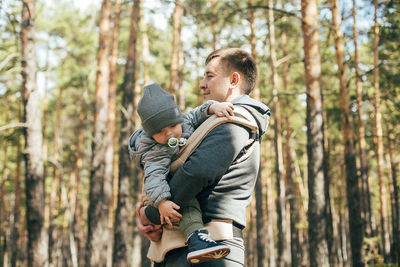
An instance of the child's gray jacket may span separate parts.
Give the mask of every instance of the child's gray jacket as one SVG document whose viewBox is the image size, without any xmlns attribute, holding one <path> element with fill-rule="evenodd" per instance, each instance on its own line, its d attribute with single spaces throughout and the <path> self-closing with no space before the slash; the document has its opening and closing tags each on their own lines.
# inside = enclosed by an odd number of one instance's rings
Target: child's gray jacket
<svg viewBox="0 0 400 267">
<path fill-rule="evenodd" d="M 170 165 L 172 161 L 177 155 L 179 151 L 179 147 L 172 148 L 167 145 L 158 144 L 154 139 L 146 135 L 143 129 L 139 129 L 132 134 L 129 139 L 128 147 L 131 158 L 135 161 L 136 166 L 142 167 L 144 171 L 144 190 L 151 205 L 158 207 L 161 200 L 171 197 L 170 190 L 167 179 L 168 174 L 170 170 Z M 209 106 L 216 101 L 207 101 L 202 105 L 194 109 L 184 116 L 183 129 L 182 137 L 188 138 L 200 124 L 204 122 L 209 117 L 208 112 Z"/>
</svg>

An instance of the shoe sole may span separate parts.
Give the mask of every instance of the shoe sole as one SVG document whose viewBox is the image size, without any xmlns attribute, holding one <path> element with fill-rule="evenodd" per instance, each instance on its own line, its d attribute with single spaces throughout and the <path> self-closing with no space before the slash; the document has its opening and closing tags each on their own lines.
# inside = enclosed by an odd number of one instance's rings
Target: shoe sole
<svg viewBox="0 0 400 267">
<path fill-rule="evenodd" d="M 214 247 L 200 250 L 198 251 L 190 252 L 187 257 L 187 259 L 190 263 L 195 264 L 202 263 L 207 261 L 220 259 L 227 256 L 230 252 L 230 248 L 227 246 L 217 246 L 219 247 Z"/>
</svg>

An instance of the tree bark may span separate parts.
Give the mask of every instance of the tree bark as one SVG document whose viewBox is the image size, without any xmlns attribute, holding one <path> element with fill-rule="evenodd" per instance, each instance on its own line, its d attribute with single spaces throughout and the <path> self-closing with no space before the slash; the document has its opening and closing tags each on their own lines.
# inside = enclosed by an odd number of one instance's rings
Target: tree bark
<svg viewBox="0 0 400 267">
<path fill-rule="evenodd" d="M 295 267 L 298 266 L 301 261 L 301 257 L 299 239 L 299 232 L 296 225 L 300 223 L 299 219 L 300 215 L 298 209 L 296 205 L 299 201 L 296 184 L 293 178 L 292 164 L 291 137 L 292 131 L 289 116 L 287 111 L 284 116 L 284 122 L 286 130 L 285 141 L 286 145 L 285 154 L 286 161 L 285 174 L 285 179 L 287 186 L 287 190 L 286 192 L 288 201 L 289 209 L 290 240 L 291 260 L 291 266 Z M 284 13 L 281 19 L 283 26 L 281 34 L 281 38 L 283 58 L 285 58 L 288 56 L 287 49 L 288 42 L 287 38 L 287 34 L 285 25 L 287 22 L 287 18 Z M 288 82 L 289 62 L 285 60 L 282 65 L 282 83 L 283 91 L 286 92 L 288 91 Z M 282 1 L 283 10 L 285 8 L 285 1 Z M 289 104 L 287 100 L 286 102 L 287 106 Z"/>
<path fill-rule="evenodd" d="M 13 216 L 14 216 L 11 233 L 11 254 L 10 261 L 12 267 L 17 267 L 17 261 L 19 253 L 18 241 L 20 236 L 19 235 L 20 216 L 21 214 L 20 210 L 21 188 L 20 182 L 21 170 L 21 162 L 20 158 L 21 150 L 20 135 L 18 134 L 16 138 L 16 148 L 17 158 L 15 175 L 14 196 L 15 194 L 14 201 L 14 205 Z M 18 106 L 18 121 L 22 121 L 21 114 L 21 104 L 19 101 Z"/>
<path fill-rule="evenodd" d="M 39 93 L 36 87 L 36 59 L 34 41 L 34 19 L 35 15 L 34 0 L 23 0 L 22 12 L 21 31 L 22 72 L 23 84 L 24 120 L 27 125 L 24 129 L 25 141 L 25 163 L 26 211 L 26 215 L 28 235 L 28 266 L 45 266 L 47 262 L 47 248 L 48 244 L 44 224 L 44 201 L 45 197 L 43 168 L 42 151 L 42 140 L 41 123 L 40 102 Z"/>
<path fill-rule="evenodd" d="M 57 100 L 56 109 L 56 122 L 54 136 L 54 158 L 52 159 L 53 167 L 53 173 L 51 179 L 51 191 L 50 195 L 49 216 L 48 239 L 49 237 L 48 256 L 50 266 L 55 263 L 53 263 L 53 258 L 56 253 L 56 243 L 60 237 L 60 232 L 55 223 L 55 221 L 58 216 L 60 204 L 60 192 L 61 180 L 62 178 L 60 169 L 62 165 L 60 161 L 61 134 L 61 121 L 62 99 L 62 94 L 64 89 L 62 86 L 59 90 L 59 95 Z"/>
<path fill-rule="evenodd" d="M 179 45 L 178 60 L 178 83 L 177 100 L 179 108 L 183 111 L 185 110 L 185 97 L 183 85 L 184 75 L 184 70 L 183 72 L 184 66 L 184 51 L 182 45 L 183 45 L 181 41 Z"/>
<path fill-rule="evenodd" d="M 272 87 L 274 115 L 274 133 L 275 141 L 275 164 L 276 180 L 277 198 L 278 234 L 278 266 L 290 266 L 291 264 L 290 240 L 287 239 L 290 237 L 287 221 L 286 206 L 286 195 L 285 174 L 283 162 L 283 149 L 281 131 L 280 105 L 278 97 L 278 77 L 277 68 L 276 47 L 274 17 L 273 8 L 268 8 L 268 20 L 270 55 L 270 59 L 272 72 Z M 275 6 L 273 0 L 269 0 L 267 4 L 271 7 Z"/>
<path fill-rule="evenodd" d="M 397 181 L 397 171 L 396 166 L 398 163 L 396 162 L 395 149 L 394 145 L 395 141 L 394 127 L 391 121 L 388 121 L 388 144 L 389 154 L 387 155 L 389 158 L 388 162 L 389 168 L 388 167 L 389 181 L 389 185 L 391 200 L 391 205 L 392 213 L 391 211 L 392 223 L 392 234 L 393 238 L 392 247 L 393 262 L 400 266 L 400 226 L 399 211 L 400 213 L 399 204 L 399 189 Z M 385 101 L 388 103 L 388 100 Z"/>
<path fill-rule="evenodd" d="M 332 15 L 333 31 L 335 44 L 336 58 L 338 69 L 337 73 L 340 87 L 340 100 L 341 116 L 343 140 L 345 145 L 344 153 L 346 172 L 346 180 L 347 200 L 350 214 L 349 219 L 350 235 L 352 262 L 352 266 L 364 266 L 363 253 L 362 249 L 363 241 L 363 225 L 361 217 L 360 200 L 359 185 L 356 164 L 356 156 L 353 137 L 354 136 L 353 119 L 350 109 L 350 95 L 348 85 L 348 70 L 345 61 L 345 49 L 344 45 L 343 34 L 340 28 L 341 24 L 341 20 L 338 8 L 338 0 L 330 0 L 330 4 Z"/>
<path fill-rule="evenodd" d="M 305 74 L 307 98 L 307 139 L 308 173 L 309 203 L 308 214 L 309 226 L 308 230 L 309 236 L 310 266 L 329 266 L 329 254 L 325 230 L 327 226 L 325 190 L 324 163 L 324 143 L 323 120 L 323 104 L 321 82 L 321 63 L 319 48 L 318 13 L 317 2 L 314 0 L 302 0 L 301 5 L 301 11 L 303 20 L 302 27 L 304 45 L 305 65 Z"/>
<path fill-rule="evenodd" d="M 179 64 L 179 51 L 181 40 L 181 27 L 183 12 L 182 1 L 176 0 L 175 2 L 175 6 L 172 19 L 173 27 L 173 33 L 172 48 L 170 68 L 170 75 L 169 92 L 174 95 L 178 92 L 177 88 L 178 82 L 179 76 L 178 78 Z"/>
<path fill-rule="evenodd" d="M 6 204 L 8 201 L 6 197 L 6 183 L 9 171 L 7 166 L 8 160 L 8 142 L 9 130 L 7 130 L 4 136 L 2 151 L 4 152 L 2 160 L 2 173 L 0 183 L 0 203 L 3 203 L 0 207 L 0 266 L 3 266 L 3 262 L 7 262 L 7 237 L 6 222 L 8 217 L 7 214 L 7 206 Z M 9 120 L 7 112 L 6 114 L 5 122 Z M 8 104 L 6 104 L 6 110 L 10 109 L 9 108 Z"/>
<path fill-rule="evenodd" d="M 149 55 L 149 44 L 148 33 L 147 35 L 148 28 L 146 23 L 143 19 L 141 23 L 142 29 L 142 54 L 143 74 L 143 84 L 144 86 L 148 85 L 150 80 L 148 67 Z"/>
<path fill-rule="evenodd" d="M 73 202 L 72 207 L 74 211 L 73 219 L 73 223 L 74 239 L 76 243 L 76 247 L 78 251 L 78 265 L 82 267 L 85 263 L 84 242 L 84 237 L 82 229 L 83 228 L 82 221 L 83 208 L 82 206 L 80 193 L 81 183 L 81 172 L 83 165 L 83 156 L 84 136 L 85 118 L 84 120 L 85 112 L 85 101 L 82 101 L 80 109 L 78 123 L 77 136 L 78 140 L 77 145 L 75 168 L 75 180 L 76 178 L 75 187 L 75 198 L 70 202 Z"/>
<path fill-rule="evenodd" d="M 373 72 L 374 80 L 374 95 L 375 117 L 375 144 L 377 164 L 377 171 L 379 188 L 380 212 L 380 219 L 381 227 L 380 231 L 381 243 L 383 253 L 386 263 L 388 259 L 390 252 L 389 225 L 387 211 L 386 189 L 384 181 L 384 174 L 383 141 L 382 118 L 380 102 L 379 74 L 378 57 L 379 31 L 379 27 L 377 19 L 378 1 L 374 0 L 374 39 L 373 43 L 374 55 L 374 68 Z"/>
<path fill-rule="evenodd" d="M 111 49 L 109 61 L 110 69 L 109 89 L 108 106 L 108 111 L 106 141 L 106 152 L 105 175 L 106 183 L 110 185 L 114 188 L 114 174 L 113 170 L 114 166 L 114 140 L 116 125 L 116 97 L 118 74 L 117 70 L 118 50 L 119 23 L 120 19 L 120 0 L 115 0 L 114 3 L 112 20 L 113 22 L 112 34 Z M 107 266 L 112 267 L 113 235 L 110 234 L 113 232 L 114 209 L 114 205 L 111 205 L 109 211 L 109 221 L 108 225 L 110 236 L 110 242 L 108 242 L 107 253 Z M 110 204 L 114 204 L 114 190 L 113 190 Z"/>
<path fill-rule="evenodd" d="M 106 264 L 107 260 L 107 248 L 110 238 L 110 234 L 108 230 L 108 217 L 112 188 L 111 184 L 105 176 L 106 152 L 107 144 L 105 143 L 108 116 L 109 78 L 109 64 L 108 57 L 110 49 L 110 22 L 111 0 L 103 0 L 102 3 L 99 26 L 100 31 L 99 44 L 97 55 L 97 73 L 96 77 L 95 108 L 95 116 L 93 134 L 92 153 L 90 180 L 90 184 L 88 218 L 88 233 L 86 247 L 86 266 L 102 266 Z"/>
<path fill-rule="evenodd" d="M 363 91 L 361 79 L 360 74 L 358 54 L 358 42 L 357 19 L 357 9 L 355 0 L 353 0 L 352 14 L 353 18 L 353 32 L 354 54 L 354 58 L 355 78 L 357 106 L 358 129 L 358 133 L 360 160 L 360 166 L 361 182 L 363 190 L 361 199 L 362 209 L 364 217 L 365 223 L 364 229 L 367 236 L 372 236 L 376 231 L 376 227 L 374 222 L 373 207 L 373 203 L 371 199 L 371 194 L 370 190 L 371 186 L 370 178 L 368 174 L 368 164 L 366 143 L 365 136 L 365 128 L 363 120 L 363 101 L 362 97 L 363 95 Z"/>
<path fill-rule="evenodd" d="M 248 0 L 249 16 L 250 31 L 251 30 L 250 36 L 251 54 L 253 58 L 257 65 L 257 61 L 256 42 L 257 42 L 255 34 L 255 20 L 254 15 L 255 9 L 251 7 L 254 5 L 254 0 Z M 260 89 L 257 84 L 253 90 L 253 95 L 254 99 L 259 100 L 261 99 L 260 90 Z"/>
<path fill-rule="evenodd" d="M 266 210 L 267 216 L 266 225 L 267 229 L 266 256 L 268 262 L 268 266 L 272 267 L 276 267 L 277 265 L 275 254 L 275 237 L 274 233 L 275 217 L 274 219 L 275 211 L 273 187 L 272 174 L 270 168 L 264 168 L 264 175 L 267 177 L 266 182 L 266 186 L 267 190 L 266 195 Z M 264 151 L 271 151 L 272 149 L 271 144 L 268 140 L 264 145 L 265 149 Z"/>
<path fill-rule="evenodd" d="M 138 27 L 140 16 L 140 0 L 134 0 L 131 12 L 131 21 L 128 48 L 128 55 L 125 70 L 122 95 L 121 122 L 119 153 L 119 158 L 118 197 L 117 208 L 115 217 L 114 234 L 113 264 L 117 266 L 128 266 L 131 261 L 129 255 L 131 249 L 132 233 L 130 230 L 129 224 L 132 208 L 130 201 L 130 189 L 131 187 L 130 180 L 133 174 L 132 167 L 128 152 L 126 147 L 128 143 L 129 137 L 133 131 L 135 125 L 131 124 L 134 120 L 134 112 L 136 109 L 136 101 L 134 93 L 136 72 L 137 42 Z"/>
<path fill-rule="evenodd" d="M 261 171 L 262 172 L 260 169 L 259 174 L 256 183 L 255 191 L 256 211 L 256 231 L 257 239 L 256 237 L 257 246 L 256 244 L 257 250 L 257 265 L 258 267 L 262 267 L 264 266 L 265 256 L 265 243 L 266 239 L 265 236 L 265 232 L 266 228 L 265 227 L 263 197 L 263 187 Z"/>
<path fill-rule="evenodd" d="M 211 25 L 212 41 L 212 50 L 214 51 L 216 50 L 217 36 L 216 28 L 217 26 L 217 22 L 216 17 L 217 17 L 216 13 L 218 9 L 217 8 L 217 0 L 210 0 L 211 4 L 211 14 L 213 14 L 211 21 Z"/>
</svg>

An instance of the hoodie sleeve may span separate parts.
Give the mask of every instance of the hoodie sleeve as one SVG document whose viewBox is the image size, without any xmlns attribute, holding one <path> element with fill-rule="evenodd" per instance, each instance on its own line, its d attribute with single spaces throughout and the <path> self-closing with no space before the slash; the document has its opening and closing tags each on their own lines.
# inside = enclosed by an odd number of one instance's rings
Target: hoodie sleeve
<svg viewBox="0 0 400 267">
<path fill-rule="evenodd" d="M 207 119 L 212 115 L 210 114 L 209 116 L 208 111 L 209 107 L 214 103 L 218 102 L 217 101 L 209 100 L 203 104 L 195 108 L 188 113 L 184 116 L 183 128 L 183 132 L 188 133 L 192 133 Z"/>
<path fill-rule="evenodd" d="M 146 151 L 142 156 L 141 160 L 144 170 L 144 189 L 148 198 L 150 202 L 153 206 L 158 207 L 161 200 L 171 197 L 170 190 L 167 180 L 167 176 L 170 170 L 171 156 L 167 148 L 156 146 L 150 150 Z"/>
</svg>

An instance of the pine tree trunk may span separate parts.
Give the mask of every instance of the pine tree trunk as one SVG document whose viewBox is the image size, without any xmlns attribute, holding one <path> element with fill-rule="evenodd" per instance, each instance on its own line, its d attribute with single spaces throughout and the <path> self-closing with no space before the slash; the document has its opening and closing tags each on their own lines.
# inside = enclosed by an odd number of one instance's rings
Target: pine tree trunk
<svg viewBox="0 0 400 267">
<path fill-rule="evenodd" d="M 131 133 L 133 132 L 135 125 L 131 125 L 134 118 L 134 112 L 136 109 L 136 101 L 134 93 L 136 72 L 137 42 L 138 27 L 140 16 L 140 0 L 134 0 L 131 11 L 131 21 L 128 48 L 128 55 L 125 70 L 122 95 L 121 125 L 119 145 L 119 162 L 118 167 L 119 171 L 118 180 L 118 197 L 117 208 L 115 217 L 114 232 L 113 264 L 117 266 L 127 266 L 131 263 L 129 252 L 130 254 L 132 243 L 132 233 L 129 226 L 130 217 L 133 208 L 130 202 L 130 189 L 131 187 L 130 180 L 133 174 L 132 167 L 128 152 L 126 147 Z"/>
<path fill-rule="evenodd" d="M 251 53 L 252 57 L 256 63 L 257 65 L 257 60 L 256 43 L 255 28 L 255 24 L 254 19 L 255 21 L 254 15 L 255 9 L 251 8 L 254 4 L 254 0 L 248 0 L 249 15 L 249 19 L 250 29 L 251 30 L 249 39 L 251 47 Z M 257 84 L 256 86 L 253 90 L 253 98 L 257 100 L 261 100 L 260 90 Z"/>
<path fill-rule="evenodd" d="M 178 78 L 179 64 L 179 49 L 181 41 L 181 27 L 183 12 L 182 2 L 179 0 L 175 0 L 175 6 L 174 11 L 172 16 L 173 30 L 172 51 L 171 56 L 170 71 L 170 75 L 169 92 L 174 95 L 177 93 Z"/>
<path fill-rule="evenodd" d="M 255 191 L 256 214 L 256 238 L 257 246 L 256 244 L 257 250 L 257 265 L 258 267 L 262 267 L 264 266 L 265 256 L 265 243 L 266 239 L 265 236 L 265 232 L 266 228 L 265 227 L 263 197 L 263 187 L 261 171 L 260 169 L 259 175 L 256 182 Z"/>
<path fill-rule="evenodd" d="M 21 34 L 22 67 L 24 112 L 24 121 L 28 126 L 24 129 L 25 139 L 25 164 L 26 210 L 26 215 L 28 235 L 28 266 L 45 266 L 47 259 L 47 241 L 44 224 L 44 203 L 45 197 L 42 152 L 42 139 L 41 124 L 40 101 L 39 93 L 36 87 L 36 60 L 34 42 L 34 19 L 35 13 L 34 4 L 34 0 L 24 0 L 22 9 Z"/>
<path fill-rule="evenodd" d="M 374 68 L 373 72 L 374 80 L 374 95 L 375 117 L 375 144 L 377 163 L 377 171 L 379 187 L 380 213 L 380 218 L 381 228 L 380 230 L 381 244 L 385 261 L 387 262 L 390 252 L 389 225 L 387 211 L 386 189 L 384 179 L 384 174 L 383 167 L 384 169 L 383 148 L 383 142 L 382 117 L 380 103 L 379 72 L 378 59 L 379 30 L 379 26 L 377 20 L 378 4 L 377 0 L 374 0 L 374 9 L 375 7 L 374 16 L 374 41 L 373 45 L 374 51 Z"/>
<path fill-rule="evenodd" d="M 278 97 L 278 79 L 275 40 L 275 30 L 273 9 L 269 7 L 268 11 L 269 46 L 270 44 L 270 58 L 272 73 L 272 87 L 274 115 L 275 157 L 275 170 L 277 177 L 276 176 L 277 204 L 278 226 L 278 266 L 291 266 L 290 240 L 288 240 L 288 233 L 290 230 L 288 229 L 286 209 L 286 200 L 285 175 L 283 161 L 283 149 L 281 133 L 280 105 Z M 271 7 L 275 6 L 273 0 L 269 0 L 267 4 Z"/>
<path fill-rule="evenodd" d="M 364 229 L 367 236 L 371 237 L 376 230 L 375 227 L 375 223 L 373 223 L 373 202 L 371 201 L 370 184 L 370 178 L 368 175 L 368 167 L 367 152 L 365 136 L 365 129 L 363 119 L 363 101 L 362 97 L 363 93 L 362 84 L 360 75 L 358 55 L 358 40 L 356 4 L 355 0 L 353 0 L 352 14 L 353 18 L 353 32 L 354 54 L 354 60 L 356 93 L 357 105 L 358 131 L 358 135 L 360 155 L 360 164 L 361 182 L 363 190 L 361 197 L 362 210 L 364 215 L 365 225 Z"/>
<path fill-rule="evenodd" d="M 148 33 L 147 35 L 148 28 L 146 23 L 144 20 L 141 22 L 142 30 L 142 54 L 143 74 L 143 84 L 144 86 L 148 85 L 150 80 L 148 67 L 149 55 L 149 44 Z M 143 17 L 143 15 L 140 16 Z"/>
<path fill-rule="evenodd" d="M 299 222 L 299 216 L 298 207 L 295 206 L 299 201 L 296 184 L 293 178 L 292 164 L 293 162 L 292 158 L 291 143 L 291 133 L 292 135 L 290 120 L 287 111 L 284 117 L 284 122 L 286 129 L 285 141 L 286 145 L 285 154 L 286 161 L 285 174 L 285 179 L 287 186 L 287 196 L 289 208 L 289 213 L 290 223 L 289 221 L 290 229 L 290 239 L 291 261 L 291 266 L 298 266 L 301 261 L 301 257 L 299 239 L 299 232 L 296 226 Z M 287 18 L 284 14 L 281 19 L 282 23 L 284 26 L 282 29 L 281 38 L 283 58 L 285 58 L 288 56 L 287 49 L 287 35 L 285 25 L 287 22 Z M 282 84 L 284 92 L 288 91 L 288 79 L 289 65 L 287 60 L 285 60 L 282 65 Z M 285 9 L 285 3 L 283 0 L 282 3 L 283 9 Z"/>
<path fill-rule="evenodd" d="M 178 55 L 179 53 L 178 60 L 178 98 L 177 100 L 179 108 L 183 111 L 185 110 L 185 97 L 183 85 L 184 75 L 183 71 L 184 65 L 184 53 L 182 45 L 182 42 L 180 42 L 179 46 L 179 50 Z"/>
<path fill-rule="evenodd" d="M 83 158 L 83 154 L 84 138 L 83 134 L 84 128 L 84 120 L 85 102 L 82 102 L 81 104 L 78 122 L 77 138 L 78 138 L 77 148 L 76 155 L 77 158 L 75 164 L 75 178 L 76 176 L 75 191 L 74 189 L 76 199 L 72 201 L 74 206 L 73 208 L 74 212 L 73 219 L 74 219 L 73 223 L 74 239 L 76 242 L 76 247 L 78 251 L 78 265 L 83 266 L 85 262 L 84 243 L 84 238 L 82 228 L 83 228 L 82 221 L 83 208 L 82 206 L 80 193 L 81 183 L 81 174 Z"/>
<path fill-rule="evenodd" d="M 2 173 L 0 183 L 0 203 L 2 203 L 0 206 L 0 266 L 3 266 L 3 263 L 6 262 L 7 240 L 7 236 L 6 223 L 8 217 L 7 214 L 7 207 L 6 203 L 8 202 L 6 198 L 6 182 L 9 172 L 7 164 L 8 162 L 8 142 L 9 130 L 4 135 L 5 137 L 3 141 L 3 145 L 2 149 L 4 153 L 2 160 Z M 4 121 L 9 121 L 8 114 L 6 112 L 6 117 Z M 8 105 L 5 106 L 6 110 L 9 109 Z"/>
<path fill-rule="evenodd" d="M 107 145 L 105 141 L 106 137 L 109 88 L 109 64 L 108 57 L 110 49 L 110 22 L 111 0 L 103 0 L 101 10 L 99 26 L 100 33 L 99 42 L 99 46 L 97 54 L 97 70 L 95 100 L 95 116 L 93 134 L 92 153 L 90 180 L 90 184 L 88 218 L 88 233 L 86 247 L 86 266 L 104 266 L 107 261 L 107 248 L 110 238 L 110 234 L 108 230 L 108 217 L 112 188 L 111 184 L 105 176 L 106 152 Z"/>
<path fill-rule="evenodd" d="M 341 24 L 341 20 L 338 8 L 338 0 L 330 0 L 331 11 L 332 13 L 333 31 L 335 43 L 336 58 L 338 69 L 338 75 L 340 87 L 340 102 L 343 140 L 345 144 L 344 154 L 346 171 L 346 178 L 347 200 L 350 214 L 349 219 L 352 262 L 352 266 L 363 266 L 364 264 L 362 248 L 363 242 L 363 225 L 361 217 L 359 185 L 358 180 L 356 164 L 356 156 L 353 137 L 354 136 L 353 119 L 350 109 L 350 96 L 349 89 L 347 85 L 348 81 L 348 70 L 345 62 L 343 33 L 340 28 Z"/>
<path fill-rule="evenodd" d="M 398 264 L 400 266 L 400 227 L 399 211 L 399 189 L 397 181 L 397 175 L 395 150 L 394 146 L 395 140 L 395 136 L 393 132 L 394 130 L 393 124 L 389 120 L 388 125 L 388 144 L 389 154 L 386 155 L 389 157 L 388 163 L 389 167 L 388 169 L 389 179 L 389 185 L 391 200 L 391 205 L 392 213 L 391 211 L 392 223 L 392 232 L 393 240 L 392 244 L 393 244 L 392 248 L 393 262 Z"/>
<path fill-rule="evenodd" d="M 19 133 L 16 137 L 16 148 L 17 158 L 15 176 L 14 194 L 15 194 L 14 200 L 13 221 L 11 233 L 11 258 L 10 256 L 11 267 L 17 267 L 17 261 L 20 249 L 19 250 L 18 241 L 20 238 L 19 234 L 20 218 L 20 210 L 21 188 L 20 182 L 21 170 L 21 162 L 20 157 L 21 151 L 20 136 Z M 18 106 L 18 121 L 21 121 L 21 105 L 19 101 Z"/>
<path fill-rule="evenodd" d="M 217 35 L 216 29 L 217 25 L 217 21 L 215 18 L 217 17 L 216 13 L 218 9 L 217 8 L 217 0 L 210 0 L 211 4 L 211 15 L 212 13 L 211 22 L 211 27 L 212 39 L 212 43 L 211 48 L 212 46 L 212 51 L 216 51 Z"/>
<path fill-rule="evenodd" d="M 308 213 L 309 227 L 308 229 L 309 236 L 310 266 L 329 266 L 329 256 L 328 247 L 325 230 L 327 226 L 325 190 L 324 163 L 324 143 L 323 120 L 323 108 L 321 82 L 321 70 L 319 46 L 318 17 L 317 1 L 313 0 L 302 0 L 301 5 L 301 11 L 303 20 L 302 27 L 304 45 L 305 65 L 305 72 L 307 96 L 307 139 L 308 173 L 309 203 Z"/>
<path fill-rule="evenodd" d="M 61 133 L 61 119 L 62 99 L 63 87 L 61 87 L 59 93 L 56 106 L 56 122 L 54 136 L 54 158 L 52 159 L 53 163 L 53 173 L 51 183 L 50 203 L 49 212 L 49 224 L 48 233 L 49 237 L 48 256 L 50 266 L 55 263 L 53 263 L 53 258 L 56 253 L 56 249 L 55 244 L 60 237 L 60 229 L 57 229 L 57 224 L 56 226 L 55 221 L 60 211 L 60 197 L 61 173 L 60 169 L 62 166 L 60 161 Z"/>
<path fill-rule="evenodd" d="M 113 189 L 110 205 L 109 214 L 109 219 L 108 227 L 110 235 L 110 242 L 108 242 L 107 253 L 107 266 L 110 267 L 112 266 L 113 235 L 110 234 L 113 232 L 114 208 L 114 187 L 114 174 L 113 170 L 114 166 L 114 142 L 116 123 L 116 97 L 118 74 L 117 70 L 118 50 L 119 23 L 120 17 L 120 0 L 114 0 L 113 17 L 112 15 L 113 22 L 112 35 L 110 59 L 109 58 L 110 70 L 109 88 L 108 107 L 108 111 L 106 141 L 106 152 L 105 175 L 106 183 L 111 185 Z"/>
<path fill-rule="evenodd" d="M 275 253 L 275 237 L 274 232 L 275 218 L 274 220 L 275 211 L 273 187 L 272 174 L 270 168 L 264 168 L 264 175 L 267 177 L 266 182 L 266 186 L 267 190 L 266 197 L 267 200 L 266 207 L 267 218 L 266 223 L 267 230 L 266 231 L 267 235 L 266 250 L 266 257 L 268 261 L 268 266 L 272 267 L 276 267 L 277 265 Z M 264 146 L 265 147 L 264 151 L 272 151 L 271 143 L 267 141 Z"/>
</svg>

